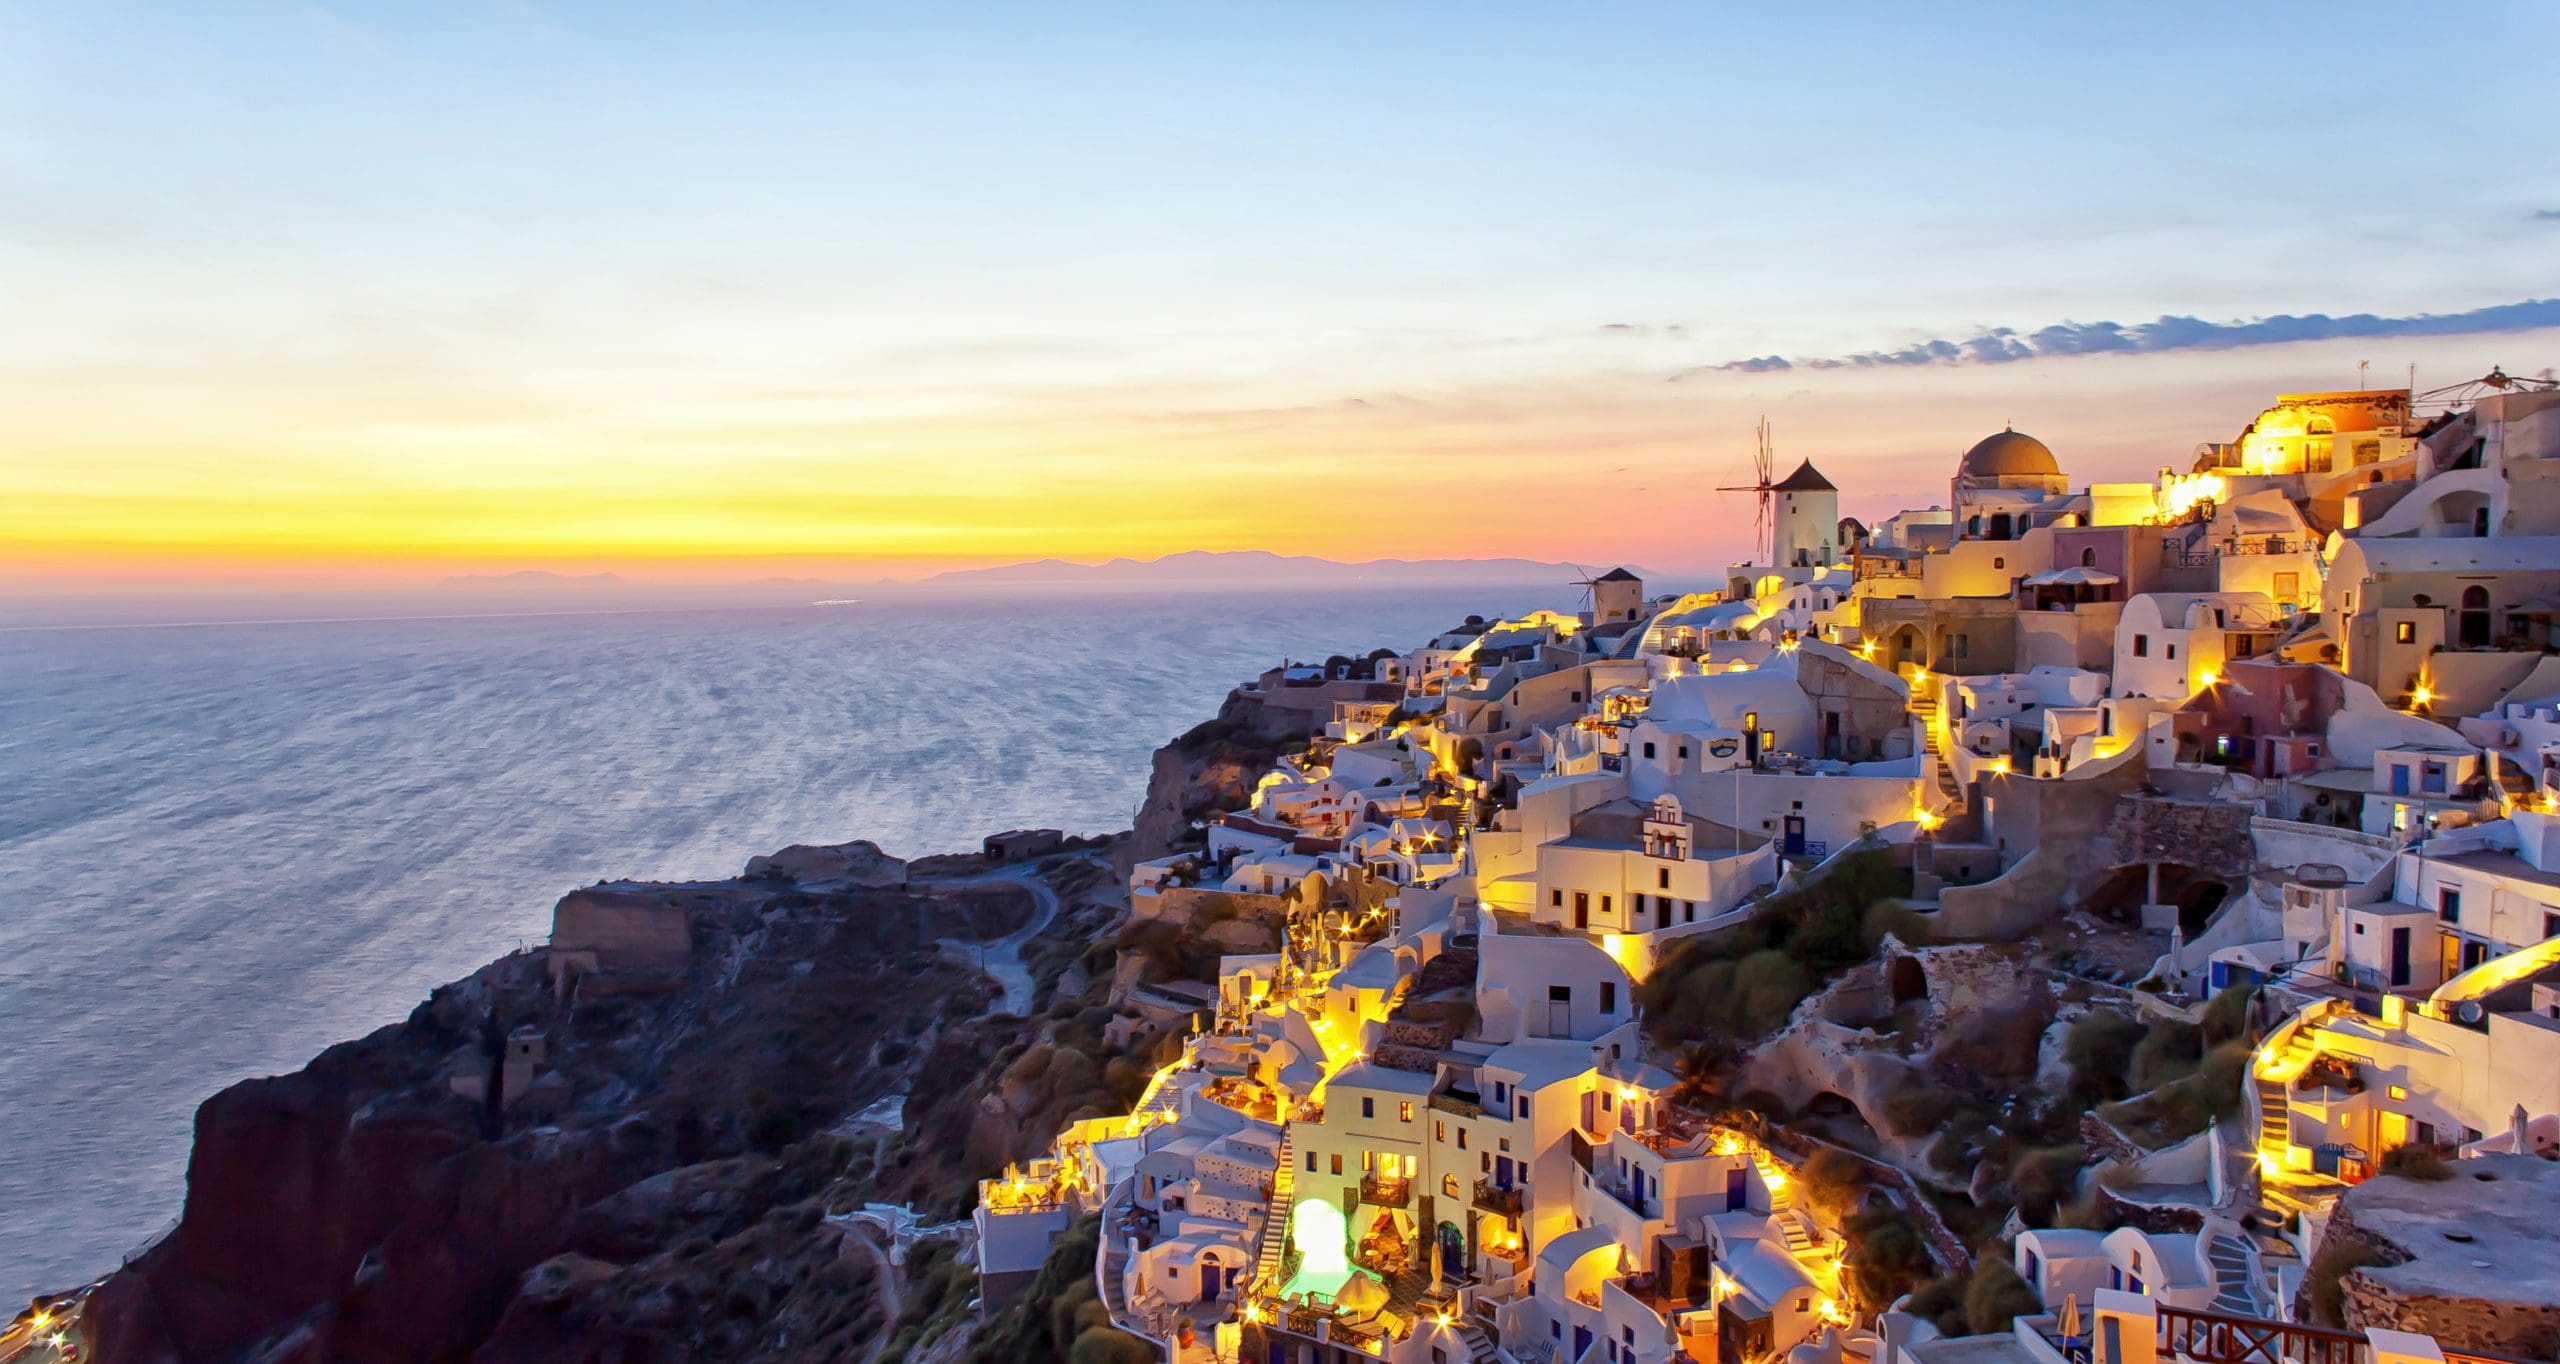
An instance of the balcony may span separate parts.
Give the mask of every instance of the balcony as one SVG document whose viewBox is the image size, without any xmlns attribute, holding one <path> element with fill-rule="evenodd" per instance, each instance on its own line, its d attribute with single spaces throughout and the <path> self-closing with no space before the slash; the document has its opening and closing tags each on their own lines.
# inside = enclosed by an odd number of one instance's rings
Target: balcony
<svg viewBox="0 0 2560 1364">
<path fill-rule="evenodd" d="M 1412 1196 L 1412 1180 L 1399 1176 L 1389 1176 L 1374 1171 L 1363 1175 L 1359 1188 L 1359 1201 L 1370 1205 L 1403 1209 L 1410 1207 Z"/>
<path fill-rule="evenodd" d="M 1483 1117 L 1480 1095 L 1454 1089 L 1435 1091 L 1429 1096 L 1428 1105 L 1432 1110 L 1469 1118 Z"/>
<path fill-rule="evenodd" d="M 1477 1210 L 1516 1220 L 1523 1215 L 1525 1204 L 1525 1189 L 1497 1185 L 1489 1178 L 1478 1178 L 1473 1185 L 1472 1206 Z"/>
</svg>

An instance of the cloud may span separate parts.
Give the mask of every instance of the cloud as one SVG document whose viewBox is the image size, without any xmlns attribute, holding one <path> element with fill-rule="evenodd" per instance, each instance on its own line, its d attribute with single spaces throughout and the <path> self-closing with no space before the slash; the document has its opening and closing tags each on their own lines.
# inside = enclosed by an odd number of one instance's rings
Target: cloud
<svg viewBox="0 0 2560 1364">
<path fill-rule="evenodd" d="M 1996 327 L 1960 340 L 1934 339 L 1892 350 L 1863 352 L 1841 357 L 1786 357 L 1774 354 L 1731 360 L 1695 372 L 1745 373 L 2003 363 L 2085 355 L 2227 349 L 2346 338 L 2483 334 L 2560 327 L 2560 297 L 2491 306 L 2458 313 L 2387 317 L 2364 313 L 2333 317 L 2325 314 L 2285 315 L 2217 323 L 2193 316 L 2165 315 L 2148 323 L 2062 322 L 2028 332 Z M 2546 210 L 2536 216 L 2560 219 L 2560 210 Z"/>
<path fill-rule="evenodd" d="M 2535 210 L 2530 216 L 2534 221 L 2560 222 L 2560 209 L 2546 208 Z"/>
</svg>

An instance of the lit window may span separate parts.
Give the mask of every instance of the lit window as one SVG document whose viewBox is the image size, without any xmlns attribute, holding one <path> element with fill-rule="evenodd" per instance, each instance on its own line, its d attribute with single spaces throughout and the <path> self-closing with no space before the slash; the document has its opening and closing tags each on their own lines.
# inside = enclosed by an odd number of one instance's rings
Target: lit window
<svg viewBox="0 0 2560 1364">
<path fill-rule="evenodd" d="M 2395 1101 L 2405 1101 L 2408 1096 L 2407 1091 L 2404 1086 L 2394 1085 L 2388 1088 L 2389 1098 Z"/>
<path fill-rule="evenodd" d="M 1399 1121 L 1409 1124 L 1413 1119 L 1413 1104 L 1409 1101 L 1401 1101 L 1399 1105 Z"/>
</svg>

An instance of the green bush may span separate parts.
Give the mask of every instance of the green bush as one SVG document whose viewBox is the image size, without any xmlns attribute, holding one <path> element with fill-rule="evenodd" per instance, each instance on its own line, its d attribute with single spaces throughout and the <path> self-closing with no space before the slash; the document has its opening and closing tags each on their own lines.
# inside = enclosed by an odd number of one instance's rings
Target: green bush
<svg viewBox="0 0 2560 1364">
<path fill-rule="evenodd" d="M 1867 1178 L 1866 1164 L 1847 1151 L 1825 1146 L 1815 1150 L 1798 1171 L 1798 1182 L 1807 1201 L 1830 1220 L 1836 1222 L 1854 1206 Z"/>
<path fill-rule="evenodd" d="M 2420 1181 L 2435 1182 L 2451 1179 L 2455 1172 L 2441 1151 L 2432 1144 L 2407 1143 L 2393 1147 L 2384 1153 L 2378 1167 L 2381 1173 Z"/>
<path fill-rule="evenodd" d="M 2125 1077 L 2138 1047 L 2147 1040 L 2150 1032 L 2142 1022 L 2126 1014 L 2102 1010 L 2090 1013 L 2071 1025 L 2064 1038 L 2063 1057 L 2073 1072 L 2073 1087 L 2084 1095 L 2102 1101 L 2122 1098 L 2126 1091 Z"/>
<path fill-rule="evenodd" d="M 1930 1280 L 1912 1293 L 1904 1309 L 1911 1315 L 1931 1322 L 1945 1336 L 1960 1336 L 1968 1333 L 1964 1302 L 1969 1280 L 1952 1276 Z"/>
<path fill-rule="evenodd" d="M 1884 1205 L 1863 1210 L 1846 1218 L 1843 1225 L 1850 1248 L 1845 1267 L 1861 1303 L 1886 1304 L 1911 1291 L 1934 1267 L 1924 1237 L 1910 1215 L 1899 1207 Z"/>
<path fill-rule="evenodd" d="M 2374 1250 L 2363 1241 L 2333 1236 L 2313 1259 L 2305 1273 L 2302 1288 L 2311 1308 L 2311 1324 L 2335 1329 L 2343 1326 L 2343 1277 L 2354 1269 L 2376 1263 L 2378 1258 Z"/>
<path fill-rule="evenodd" d="M 2040 1042 L 2047 1014 L 2032 1004 L 1970 1014 L 1942 1038 L 1934 1055 L 1939 1065 L 1970 1090 L 1988 1092 L 2024 1090 L 2032 1085 L 2038 1069 Z"/>
<path fill-rule="evenodd" d="M 1066 1356 L 1067 1364 L 1155 1364 L 1159 1356 L 1156 1348 L 1138 1337 L 1106 1325 L 1085 1332 L 1076 1338 Z"/>
<path fill-rule="evenodd" d="M 2007 1254 L 1980 1256 L 1963 1296 L 1966 1326 L 1974 1335 L 2011 1331 L 2014 1317 L 2035 1314 L 2044 1310 L 2041 1298 L 2015 1271 Z"/>
<path fill-rule="evenodd" d="M 2219 1045 L 2207 1054 L 2196 1073 L 2157 1090 L 2162 1107 L 2161 1137 L 2164 1143 L 2173 1143 L 2202 1132 L 2210 1124 L 2238 1112 L 2251 1051 L 2247 1043 L 2236 1040 Z"/>
<path fill-rule="evenodd" d="M 1887 898 L 1870 905 L 1863 915 L 1860 936 L 1871 954 L 1889 934 L 1906 946 L 1917 947 L 1926 945 L 1931 937 L 1929 923 L 1924 917 L 1897 898 Z"/>
<path fill-rule="evenodd" d="M 2030 1149 L 2019 1154 L 2011 1164 L 2011 1181 L 2018 1194 L 2022 1212 L 2033 1225 L 2047 1223 L 2058 1208 L 2076 1194 L 2078 1181 L 2085 1157 L 2085 1149 L 2078 1144 Z"/>
<path fill-rule="evenodd" d="M 2207 1030 L 2181 1020 L 2165 1019 L 2155 1023 L 2134 1050 L 2131 1065 L 2131 1092 L 2142 1093 L 2190 1075 L 2198 1068 L 2203 1057 Z"/>
<path fill-rule="evenodd" d="M 1804 966 L 1786 951 L 1768 948 L 1744 958 L 1735 966 L 1734 977 L 1732 1031 L 1748 1037 L 1764 1036 L 1782 1026 L 1797 1004 L 1812 992 L 1812 983 Z"/>
<path fill-rule="evenodd" d="M 2256 987 L 2248 984 L 2234 984 L 2217 993 L 2208 1004 L 2204 1013 L 2202 1026 L 2205 1042 L 2210 1045 L 2218 1045 L 2235 1039 L 2250 1040 L 2245 1038 L 2250 1002 Z"/>
<path fill-rule="evenodd" d="M 1956 1099 L 1944 1090 L 1921 1084 L 1909 1084 L 1887 1095 L 1881 1106 L 1885 1125 L 1894 1135 L 1905 1138 L 1918 1138 L 1937 1130 L 1954 1114 L 1958 1106 Z"/>
</svg>

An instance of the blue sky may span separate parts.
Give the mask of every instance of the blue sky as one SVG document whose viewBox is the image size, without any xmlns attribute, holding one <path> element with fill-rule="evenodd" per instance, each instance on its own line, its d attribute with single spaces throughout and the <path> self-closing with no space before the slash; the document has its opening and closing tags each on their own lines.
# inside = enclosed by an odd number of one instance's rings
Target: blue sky
<svg viewBox="0 0 2560 1364">
<path fill-rule="evenodd" d="M 43 472 L 0 469 L 0 492 L 77 496 L 74 517 L 117 519 L 101 485 L 245 481 L 275 501 L 528 485 L 564 497 L 605 469 L 621 493 L 691 496 L 667 471 L 714 460 L 748 478 L 893 475 L 920 452 L 993 488 L 1063 470 L 1095 515 L 1149 462 L 1288 459 L 1335 479 L 1397 453 L 1486 463 L 1485 524 L 1593 555 L 1609 527 L 1543 528 L 1504 513 L 1548 468 L 1599 474 L 1688 446 L 1745 447 L 1754 415 L 1775 406 L 1836 461 L 1938 460 L 1959 435 L 2029 410 L 2088 450 L 2089 476 L 2124 476 L 2156 446 L 2227 437 L 2263 392 L 2351 385 L 2354 359 L 2439 376 L 2552 362 L 2552 329 L 2249 349 L 2213 357 L 2078 357 L 1910 376 L 1711 373 L 1736 359 L 1845 357 L 2002 328 L 2303 313 L 2454 314 L 2560 296 L 2560 162 L 2531 150 L 2549 131 L 2560 9 L 2472 7 L 2459 28 L 2385 7 L 1849 7 L 1743 15 L 1693 6 L 1149 6 L 729 7 L 465 4 L 0 5 L 0 278 L 19 321 L 0 349 L 0 427 Z M 850 539 L 846 554 L 1001 559 L 1037 544 Z M 1215 546 L 1279 542 L 1296 517 L 1206 528 Z M 1179 527 L 1133 515 L 1118 529 L 1133 548 L 1175 547 Z M 1642 553 L 1670 561 L 1682 542 L 1639 526 Z M 204 504 L 207 526 L 246 516 L 236 495 Z M 576 554 L 610 560 L 609 527 Z"/>
</svg>

